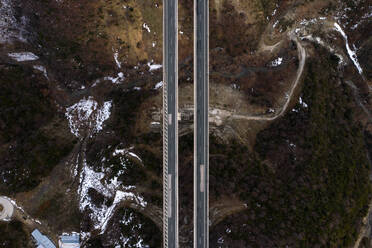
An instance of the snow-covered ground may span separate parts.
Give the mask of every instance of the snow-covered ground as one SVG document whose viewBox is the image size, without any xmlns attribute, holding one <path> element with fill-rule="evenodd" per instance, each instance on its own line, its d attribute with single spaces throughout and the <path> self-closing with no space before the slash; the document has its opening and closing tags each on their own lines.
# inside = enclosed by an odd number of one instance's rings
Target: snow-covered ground
<svg viewBox="0 0 372 248">
<path fill-rule="evenodd" d="M 133 212 L 128 213 L 130 214 L 125 214 L 120 222 L 122 225 L 131 226 L 131 229 L 139 229 L 141 228 L 141 224 L 133 223 L 135 218 Z M 115 248 L 127 247 L 128 243 L 131 241 L 131 237 L 127 237 L 122 234 L 121 233 L 120 241 L 118 240 L 116 241 Z M 139 237 L 134 237 L 138 239 L 137 243 L 133 246 L 137 248 L 141 248 L 145 247 L 144 245 L 144 240 Z"/>
<path fill-rule="evenodd" d="M 309 105 L 305 103 L 301 97 L 299 97 L 299 103 L 305 108 L 309 107 L 307 106 Z"/>
<path fill-rule="evenodd" d="M 114 54 L 114 59 L 116 64 L 119 69 L 121 68 L 121 62 L 119 60 L 119 54 L 117 50 Z"/>
<path fill-rule="evenodd" d="M 146 32 L 149 32 L 150 34 L 151 31 L 149 27 L 146 23 L 145 24 L 144 22 L 142 27 L 148 31 Z"/>
<path fill-rule="evenodd" d="M 21 17 L 17 22 L 17 20 L 14 15 L 14 10 L 12 5 L 13 1 L 11 0 L 0 0 L 0 44 L 10 42 L 14 40 L 26 41 L 24 35 L 25 37 L 24 32 L 25 32 L 22 27 L 25 23 L 26 21 L 24 17 Z"/>
<path fill-rule="evenodd" d="M 18 62 L 30 61 L 37 60 L 40 58 L 34 54 L 30 52 L 18 52 L 16 53 L 8 53 L 8 56 L 13 59 L 17 61 Z"/>
<path fill-rule="evenodd" d="M 101 168 L 101 172 L 96 172 L 93 168 L 88 165 L 85 159 L 83 161 L 83 167 L 80 176 L 80 186 L 78 192 L 80 199 L 80 210 L 84 211 L 88 206 L 91 210 L 90 217 L 94 224 L 94 228 L 104 233 L 107 227 L 109 221 L 115 212 L 117 205 L 123 201 L 130 201 L 135 203 L 140 207 L 144 208 L 148 205 L 141 196 L 133 192 L 136 186 L 123 186 L 118 179 L 126 170 L 128 161 L 127 156 L 131 156 L 141 160 L 137 155 L 130 151 L 131 147 L 127 149 L 115 149 L 112 155 L 114 156 L 120 156 L 120 161 L 122 168 L 111 180 L 106 180 L 105 176 L 110 172 L 110 168 Z M 114 199 L 112 204 L 108 206 L 104 203 L 97 207 L 92 201 L 88 193 L 91 187 L 108 199 Z M 102 158 L 103 163 L 107 158 Z"/>
<path fill-rule="evenodd" d="M 276 58 L 278 59 L 273 60 L 270 64 L 270 66 L 275 67 L 276 67 L 282 64 L 283 60 L 283 58 L 281 57 Z"/>
<path fill-rule="evenodd" d="M 354 45 L 354 50 L 350 48 L 347 35 L 346 34 L 338 23 L 334 23 L 335 30 L 339 32 L 343 37 L 345 41 L 346 47 L 346 49 L 348 53 L 350 58 L 353 62 L 359 73 L 360 74 L 362 75 L 363 71 L 358 61 L 357 55 L 356 54 L 355 47 Z"/>
<path fill-rule="evenodd" d="M 110 81 L 115 84 L 119 84 L 123 79 L 124 81 L 124 74 L 121 72 L 120 71 L 117 75 L 117 77 L 113 77 L 109 76 L 103 78 L 103 80 L 107 80 Z"/>
<path fill-rule="evenodd" d="M 147 64 L 149 67 L 149 71 L 157 70 L 163 67 L 162 66 L 161 64 L 155 64 L 148 62 Z"/>
<path fill-rule="evenodd" d="M 96 86 L 103 81 L 110 81 L 114 84 L 119 84 L 125 80 L 125 77 L 123 72 L 119 72 L 116 77 L 114 76 L 108 76 L 101 78 L 96 79 L 92 86 L 90 87 L 94 87 Z"/>
<path fill-rule="evenodd" d="M 335 55 L 339 58 L 339 65 L 341 66 L 346 65 L 345 60 L 342 55 L 336 52 L 336 49 L 335 49 L 325 42 L 319 37 L 314 37 L 311 35 L 306 35 L 308 36 L 299 37 L 303 40 L 306 39 L 310 41 L 314 42 L 324 47 L 329 50 L 329 52 Z"/>
<path fill-rule="evenodd" d="M 135 158 L 140 161 L 142 161 L 142 159 L 136 154 L 130 151 L 131 149 L 132 151 L 133 147 L 128 148 L 130 149 L 115 149 L 114 153 L 113 151 L 113 156 L 122 155 L 129 155 Z"/>
<path fill-rule="evenodd" d="M 48 79 L 49 79 L 48 76 L 47 71 L 45 67 L 41 65 L 34 65 L 33 68 L 44 73 L 42 74 Z"/>
<path fill-rule="evenodd" d="M 136 195 L 132 192 L 127 192 L 118 190 L 116 192 L 113 204 L 111 205 L 105 214 L 105 217 L 101 226 L 101 233 L 104 233 L 106 229 L 108 222 L 112 216 L 117 205 L 122 201 L 127 200 L 134 201 L 142 207 L 144 208 L 148 205 L 147 204 L 141 196 L 138 196 Z"/>
<path fill-rule="evenodd" d="M 103 185 L 101 181 L 105 175 L 103 172 L 95 172 L 91 167 L 87 165 L 86 161 L 84 159 L 83 164 L 83 168 L 80 175 L 80 186 L 79 190 L 80 200 L 80 210 L 83 211 L 88 205 L 92 212 L 90 215 L 92 221 L 93 221 L 95 229 L 100 229 L 105 218 L 105 214 L 107 213 L 108 208 L 104 203 L 99 207 L 95 206 L 91 201 L 92 201 L 88 194 L 89 189 L 92 188 L 96 190 L 105 196 L 109 197 L 113 194 L 108 190 L 108 188 Z"/>
<path fill-rule="evenodd" d="M 361 17 L 359 22 L 352 26 L 351 29 L 353 30 L 357 28 L 359 28 L 357 27 L 366 21 L 371 21 L 372 15 L 372 6 L 370 6 L 369 12 L 368 12 Z"/>
<path fill-rule="evenodd" d="M 163 87 L 163 81 L 161 81 L 157 83 L 154 88 L 156 90 Z"/>
<path fill-rule="evenodd" d="M 112 101 L 105 101 L 101 107 L 92 97 L 88 97 L 88 99 L 82 98 L 78 103 L 74 104 L 66 109 L 65 115 L 69 122 L 71 133 L 75 135 L 76 137 L 83 138 L 84 131 L 88 131 L 89 134 L 97 133 L 103 129 L 103 125 L 104 121 L 110 117 L 111 111 Z"/>
</svg>

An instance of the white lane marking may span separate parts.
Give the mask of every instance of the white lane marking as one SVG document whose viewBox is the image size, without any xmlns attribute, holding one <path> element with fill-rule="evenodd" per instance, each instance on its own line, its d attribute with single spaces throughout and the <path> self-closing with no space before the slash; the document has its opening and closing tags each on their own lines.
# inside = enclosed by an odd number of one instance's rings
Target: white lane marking
<svg viewBox="0 0 372 248">
<path fill-rule="evenodd" d="M 203 192 L 204 192 L 204 166 L 202 163 L 200 166 L 200 191 Z"/>
<path fill-rule="evenodd" d="M 168 122 L 170 126 L 172 123 L 172 114 L 169 114 L 169 117 L 168 120 L 169 118 Z"/>
<path fill-rule="evenodd" d="M 172 177 L 171 174 L 168 174 L 168 218 L 171 218 L 172 216 L 172 179 L 171 181 Z"/>
</svg>

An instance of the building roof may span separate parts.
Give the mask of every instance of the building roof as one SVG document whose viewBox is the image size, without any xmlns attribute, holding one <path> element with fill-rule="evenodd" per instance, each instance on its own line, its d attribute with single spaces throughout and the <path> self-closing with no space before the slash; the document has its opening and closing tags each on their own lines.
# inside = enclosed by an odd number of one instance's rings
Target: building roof
<svg viewBox="0 0 372 248">
<path fill-rule="evenodd" d="M 60 236 L 59 244 L 60 248 L 80 248 L 80 238 L 79 234 L 75 233 L 71 234 L 73 235 L 64 235 Z"/>
<path fill-rule="evenodd" d="M 60 237 L 61 241 L 64 243 L 79 243 L 79 235 L 64 235 Z"/>
<path fill-rule="evenodd" d="M 41 232 L 37 229 L 35 229 L 31 234 L 36 241 L 38 246 L 38 248 L 56 248 L 56 247 L 49 238 L 41 234 Z"/>
</svg>

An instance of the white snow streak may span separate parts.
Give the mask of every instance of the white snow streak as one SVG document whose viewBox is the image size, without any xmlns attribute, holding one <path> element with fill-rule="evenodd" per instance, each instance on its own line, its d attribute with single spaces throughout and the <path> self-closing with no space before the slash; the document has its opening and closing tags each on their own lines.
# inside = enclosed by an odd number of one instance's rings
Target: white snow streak
<svg viewBox="0 0 372 248">
<path fill-rule="evenodd" d="M 136 154 L 130 151 L 130 150 L 134 148 L 132 147 L 131 147 L 127 149 L 115 149 L 115 150 L 112 155 L 114 156 L 121 155 L 129 155 L 137 159 L 142 162 L 142 159 Z"/>
<path fill-rule="evenodd" d="M 334 23 L 335 29 L 337 31 L 342 35 L 345 40 L 347 52 L 348 52 L 350 58 L 353 62 L 357 69 L 360 75 L 361 74 L 362 76 L 363 71 L 358 61 L 358 59 L 355 51 L 351 49 L 348 42 L 348 38 L 347 36 L 341 27 L 338 23 Z"/>
<path fill-rule="evenodd" d="M 153 64 L 149 62 L 147 64 L 149 67 L 149 71 L 157 70 L 158 69 L 162 68 L 162 65 L 160 64 Z"/>
<path fill-rule="evenodd" d="M 103 80 L 111 81 L 114 84 L 118 84 L 123 80 L 125 79 L 124 74 L 121 72 L 120 71 L 117 75 L 117 77 L 113 77 L 109 76 L 103 78 Z M 98 82 L 100 81 L 99 79 Z"/>
<path fill-rule="evenodd" d="M 47 71 L 45 67 L 41 65 L 34 65 L 33 68 L 44 73 L 42 74 L 48 79 L 49 79 L 48 76 Z"/>
<path fill-rule="evenodd" d="M 114 55 L 114 59 L 118 68 L 120 69 L 121 67 L 121 63 L 118 58 L 119 57 L 119 53 L 117 52 L 115 52 Z"/>
<path fill-rule="evenodd" d="M 17 61 L 17 62 L 30 61 L 36 60 L 40 58 L 34 54 L 30 52 L 20 52 L 18 53 L 8 53 L 8 56 L 13 59 Z"/>
<path fill-rule="evenodd" d="M 163 87 L 163 81 L 161 81 L 157 83 L 154 88 L 156 90 L 162 87 Z"/>
<path fill-rule="evenodd" d="M 103 128 L 103 122 L 109 118 L 110 116 L 110 110 L 112 105 L 112 101 L 105 101 L 102 108 L 98 109 L 96 117 L 96 121 L 95 130 L 97 132 L 101 131 Z"/>
</svg>

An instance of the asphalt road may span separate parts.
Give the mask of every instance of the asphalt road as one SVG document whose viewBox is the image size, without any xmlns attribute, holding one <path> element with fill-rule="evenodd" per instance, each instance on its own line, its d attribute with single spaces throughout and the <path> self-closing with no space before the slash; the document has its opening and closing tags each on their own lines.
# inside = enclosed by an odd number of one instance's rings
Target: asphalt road
<svg viewBox="0 0 372 248">
<path fill-rule="evenodd" d="M 164 247 L 177 248 L 178 244 L 178 124 L 177 120 L 178 106 L 178 30 L 178 11 L 177 0 L 165 0 L 163 4 L 163 63 L 164 67 L 163 72 L 163 106 L 164 114 L 163 125 L 164 159 L 163 163 L 164 169 L 163 181 L 164 189 L 164 214 L 163 223 Z"/>
<path fill-rule="evenodd" d="M 209 0 L 196 0 L 194 3 L 194 87 L 194 100 L 195 108 L 194 121 L 195 125 L 194 136 L 194 247 L 201 248 L 205 248 L 209 247 L 209 204 L 208 200 L 209 196 L 208 190 L 209 186 L 209 178 L 208 174 L 209 160 L 209 130 L 208 126 L 209 98 L 209 71 L 208 67 L 209 53 Z"/>
<path fill-rule="evenodd" d="M 0 212 L 0 220 L 9 220 L 12 216 L 14 211 L 14 207 L 11 202 L 7 199 L 3 197 L 0 197 L 0 205 L 2 206 L 2 210 Z"/>
</svg>

